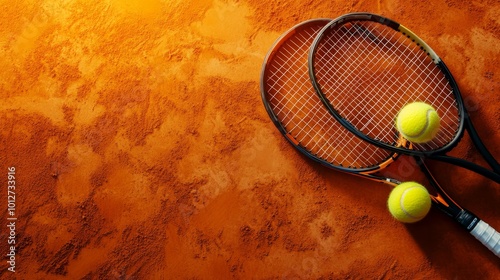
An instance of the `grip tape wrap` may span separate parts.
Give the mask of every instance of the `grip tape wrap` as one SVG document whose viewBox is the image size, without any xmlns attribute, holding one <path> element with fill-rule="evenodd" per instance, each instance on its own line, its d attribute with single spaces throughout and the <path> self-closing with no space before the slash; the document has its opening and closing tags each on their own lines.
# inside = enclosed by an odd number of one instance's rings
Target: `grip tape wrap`
<svg viewBox="0 0 500 280">
<path fill-rule="evenodd" d="M 483 221 L 479 221 L 472 231 L 470 233 L 475 237 L 498 257 L 500 257 L 500 233 Z"/>
</svg>

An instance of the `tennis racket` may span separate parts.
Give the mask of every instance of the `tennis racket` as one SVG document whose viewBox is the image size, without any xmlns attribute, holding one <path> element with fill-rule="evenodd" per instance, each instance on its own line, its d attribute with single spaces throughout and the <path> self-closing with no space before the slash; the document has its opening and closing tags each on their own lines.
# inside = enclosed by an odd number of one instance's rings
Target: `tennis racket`
<svg viewBox="0 0 500 280">
<path fill-rule="evenodd" d="M 369 13 L 352 13 L 340 17 L 328 23 L 318 34 L 311 46 L 308 59 L 310 77 L 314 87 L 331 114 L 345 127 L 357 136 L 370 143 L 397 153 L 424 157 L 449 163 L 471 170 L 500 184 L 500 166 L 482 142 L 475 129 L 467 112 L 458 87 L 452 75 L 444 63 L 428 45 L 407 28 L 389 19 Z M 440 130 L 433 140 L 424 144 L 404 145 L 395 128 L 395 116 L 404 105 L 416 101 L 421 101 L 432 105 L 437 111 L 441 118 Z M 445 155 L 458 144 L 466 129 L 475 146 L 491 168 L 491 170 L 460 158 Z"/>
<path fill-rule="evenodd" d="M 272 121 L 288 142 L 305 156 L 330 168 L 393 186 L 400 184 L 398 180 L 380 175 L 379 172 L 396 160 L 397 154 L 370 144 L 360 139 L 339 124 L 329 113 L 316 94 L 310 83 L 308 73 L 307 56 L 310 45 L 317 34 L 331 20 L 323 19 L 317 19 L 304 22 L 297 25 L 288 31 L 278 39 L 266 56 L 261 73 L 261 94 L 264 105 Z M 435 189 L 435 194 L 430 195 L 435 205 L 458 222 L 498 256 L 500 256 L 500 234 L 486 223 L 470 212 L 462 208 L 450 198 L 433 178 L 424 163 L 418 158 L 420 162 L 419 166 L 422 170 L 431 180 L 431 184 Z"/>
</svg>

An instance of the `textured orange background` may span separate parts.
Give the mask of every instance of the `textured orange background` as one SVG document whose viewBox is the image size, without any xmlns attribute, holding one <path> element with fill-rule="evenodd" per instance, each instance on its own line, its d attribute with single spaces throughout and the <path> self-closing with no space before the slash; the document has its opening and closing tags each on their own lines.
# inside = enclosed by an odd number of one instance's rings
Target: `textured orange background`
<svg viewBox="0 0 500 280">
<path fill-rule="evenodd" d="M 385 206 L 390 187 L 326 169 L 311 162 L 291 148 L 270 121 L 260 100 L 259 77 L 264 55 L 279 35 L 303 20 L 322 17 L 333 18 L 350 11 L 373 11 L 402 23 L 424 39 L 441 56 L 456 77 L 479 133 L 496 157 L 500 159 L 500 113 L 500 4 L 496 1 L 383 1 L 321 1 L 199 0 L 11 1 L 1 0 L 0 5 L 0 187 L 0 256 L 7 253 L 6 191 L 7 167 L 16 166 L 17 240 L 16 275 L 7 271 L 6 256 L 0 264 L 1 278 L 38 279 L 213 279 L 238 278 L 283 279 L 492 279 L 500 275 L 499 259 L 435 208 L 424 221 L 407 226 L 392 220 Z M 456 200 L 500 230 L 500 186 L 456 168 L 434 163 L 431 168 Z M 406 158 L 389 169 L 399 179 L 420 179 L 419 173 Z M 479 159 L 466 137 L 453 154 L 471 160 Z"/>
</svg>

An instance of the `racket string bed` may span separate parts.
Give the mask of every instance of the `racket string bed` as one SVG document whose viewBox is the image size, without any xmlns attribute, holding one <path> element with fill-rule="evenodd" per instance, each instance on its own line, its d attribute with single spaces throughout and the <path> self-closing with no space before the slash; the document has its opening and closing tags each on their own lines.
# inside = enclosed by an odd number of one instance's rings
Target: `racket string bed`
<svg viewBox="0 0 500 280">
<path fill-rule="evenodd" d="M 307 54 L 311 43 L 322 26 L 314 26 L 309 27 L 303 26 L 287 38 L 273 50 L 273 56 L 269 58 L 266 64 L 266 86 L 265 91 L 269 106 L 280 125 L 293 140 L 313 155 L 333 165 L 351 168 L 363 168 L 376 165 L 388 159 L 392 153 L 365 143 L 350 133 L 333 119 L 314 92 L 308 75 Z"/>
<path fill-rule="evenodd" d="M 306 94 L 301 94 L 290 96 L 289 99 L 281 100 L 276 96 L 271 95 L 270 100 L 276 102 L 274 108 L 278 115 L 284 114 L 282 118 L 284 124 L 288 129 L 288 131 L 298 139 L 302 139 L 301 144 L 313 151 L 319 156 L 333 162 L 345 161 L 350 162 L 374 162 L 373 157 L 362 157 L 367 154 L 372 155 L 376 157 L 377 153 L 367 153 L 369 145 L 365 147 L 362 153 L 359 153 L 357 157 L 353 158 L 352 154 L 348 154 L 346 160 L 342 160 L 331 156 L 336 149 L 334 145 L 329 143 L 341 142 L 347 144 L 346 149 L 355 151 L 360 149 L 359 144 L 352 146 L 350 139 L 349 134 L 340 135 L 336 134 L 331 134 L 329 138 L 326 138 L 326 134 L 319 132 L 321 130 L 328 130 L 328 127 L 334 127 L 336 123 L 330 122 L 326 122 L 323 120 L 331 118 L 326 110 L 319 110 L 311 112 L 309 108 L 321 108 L 322 104 L 314 95 Z M 280 92 L 284 87 L 276 87 L 273 91 Z M 295 80 L 307 80 L 307 75 L 301 78 Z M 309 119 L 317 121 L 307 122 L 308 113 L 310 114 Z M 297 117 L 302 114 L 307 117 L 304 118 Z M 385 158 L 385 153 L 380 157 Z M 326 143 L 324 146 L 318 143 Z M 299 99 L 295 99 L 298 95 Z M 313 117 L 317 114 L 317 118 Z M 313 139 L 319 139 L 316 141 Z M 286 101 L 287 105 L 284 104 Z M 303 99 L 308 98 L 308 100 Z"/>
<path fill-rule="evenodd" d="M 452 140 L 458 129 L 457 105 L 452 95 L 453 93 L 445 78 L 436 67 L 433 61 L 416 45 L 405 42 L 408 38 L 401 33 L 375 23 L 353 23 L 350 27 L 359 32 L 349 32 L 349 27 L 338 28 L 323 40 L 317 50 L 315 67 L 318 74 L 318 81 L 329 100 L 339 110 L 343 117 L 369 136 L 390 143 L 396 142 L 393 119 L 389 117 L 397 113 L 407 100 L 417 99 L 431 104 L 439 108 L 443 117 L 441 131 L 433 141 L 424 145 L 416 145 L 415 149 L 435 149 L 444 145 Z M 384 123 L 384 127 L 379 125 L 370 127 L 371 123 Z M 431 92 L 431 94 L 418 94 L 423 92 Z M 378 101 L 385 98 L 385 102 Z"/>
</svg>

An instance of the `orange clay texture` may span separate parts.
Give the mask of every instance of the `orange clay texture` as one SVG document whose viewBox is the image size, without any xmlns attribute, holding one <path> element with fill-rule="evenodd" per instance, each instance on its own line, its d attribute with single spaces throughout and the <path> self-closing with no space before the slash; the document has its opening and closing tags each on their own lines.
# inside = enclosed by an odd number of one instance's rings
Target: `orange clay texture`
<svg viewBox="0 0 500 280">
<path fill-rule="evenodd" d="M 0 279 L 468 279 L 493 279 L 499 276 L 500 263 L 496 257 L 450 219 L 434 208 L 423 221 L 408 226 L 394 221 L 386 208 L 389 186 L 327 169 L 296 153 L 270 121 L 261 100 L 259 83 L 262 61 L 275 39 L 295 24 L 311 18 L 334 18 L 348 12 L 363 11 L 378 13 L 404 24 L 427 42 L 441 56 L 455 76 L 478 131 L 495 156 L 500 159 L 500 82 L 500 3 L 496 1 L 406 1 L 202 0 L 8 1 L 2 0 L 0 23 L 0 261 Z M 469 172 L 431 161 L 431 168 L 451 196 L 499 230 L 500 226 L 500 187 Z M 15 273 L 9 271 L 7 172 L 9 167 L 16 167 L 15 212 Z M 402 156 L 385 173 L 403 180 L 423 180 L 422 176 L 410 158 Z M 451 154 L 473 161 L 480 161 L 467 136 Z"/>
</svg>

